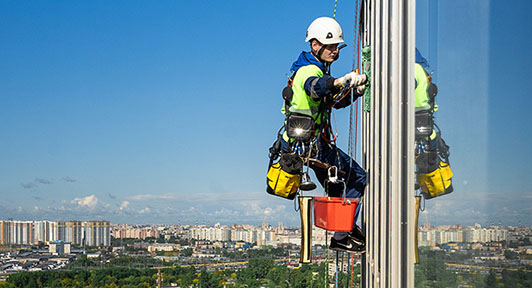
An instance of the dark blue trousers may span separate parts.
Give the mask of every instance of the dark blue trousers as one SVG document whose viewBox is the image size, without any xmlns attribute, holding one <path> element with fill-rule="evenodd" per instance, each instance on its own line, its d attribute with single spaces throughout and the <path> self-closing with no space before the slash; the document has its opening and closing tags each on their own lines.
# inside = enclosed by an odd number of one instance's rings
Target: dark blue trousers
<svg viewBox="0 0 532 288">
<path fill-rule="evenodd" d="M 341 170 L 347 173 L 347 175 L 343 176 L 339 174 L 338 177 L 344 181 L 346 188 L 346 198 L 360 198 L 364 193 L 365 187 L 367 183 L 367 174 L 365 170 L 348 155 L 332 143 L 328 143 L 320 139 L 317 145 L 319 149 L 315 158 L 320 161 L 337 167 Z M 313 168 L 314 171 L 318 180 L 329 196 L 334 197 L 343 197 L 344 183 L 334 183 L 328 182 L 329 177 L 327 169 L 317 168 Z M 282 147 L 284 152 L 289 152 L 293 151 L 294 147 L 282 139 L 281 140 Z M 340 240 L 347 236 L 347 232 L 337 232 L 333 235 L 335 239 Z M 360 202 L 356 210 L 353 229 L 355 229 L 361 205 Z"/>
</svg>

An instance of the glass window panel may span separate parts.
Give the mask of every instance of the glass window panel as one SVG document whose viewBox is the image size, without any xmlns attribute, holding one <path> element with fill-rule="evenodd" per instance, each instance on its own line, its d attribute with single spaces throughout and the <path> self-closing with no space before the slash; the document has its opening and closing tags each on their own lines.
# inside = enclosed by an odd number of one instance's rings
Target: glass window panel
<svg viewBox="0 0 532 288">
<path fill-rule="evenodd" d="M 419 217 L 419 241 L 420 261 L 416 266 L 416 287 L 426 287 L 438 282 L 447 287 L 482 287 L 510 283 L 516 287 L 530 285 L 532 277 L 530 255 L 517 248 L 530 245 L 530 232 L 532 205 L 531 189 L 528 180 L 532 155 L 527 144 L 532 136 L 530 125 L 532 117 L 528 110 L 532 101 L 527 88 L 532 75 L 530 50 L 532 43 L 529 31 L 532 26 L 529 13 L 532 4 L 527 1 L 489 1 L 483 0 L 457 1 L 419 0 L 416 5 L 416 46 L 428 63 L 427 72 L 432 74 L 432 81 L 438 86 L 438 93 L 435 98 L 438 108 L 434 115 L 434 121 L 441 130 L 441 135 L 450 148 L 450 166 L 453 172 L 452 185 L 454 189 L 452 193 L 424 201 L 424 208 Z M 417 175 L 423 174 L 419 170 L 425 163 L 417 162 Z M 418 176 L 418 184 L 423 185 L 423 180 Z"/>
</svg>

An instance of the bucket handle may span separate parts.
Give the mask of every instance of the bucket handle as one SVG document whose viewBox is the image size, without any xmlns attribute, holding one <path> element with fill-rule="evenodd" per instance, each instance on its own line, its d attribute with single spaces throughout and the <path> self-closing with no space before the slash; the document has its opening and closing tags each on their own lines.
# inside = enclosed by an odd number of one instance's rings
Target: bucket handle
<svg viewBox="0 0 532 288">
<path fill-rule="evenodd" d="M 328 169 L 328 174 L 329 178 L 325 181 L 326 185 L 327 188 L 327 184 L 331 182 L 334 183 L 342 183 L 343 187 L 343 204 L 345 205 L 348 201 L 346 196 L 346 192 L 347 188 L 345 181 L 342 180 L 338 178 L 338 168 L 335 166 L 330 166 Z M 326 189 L 326 193 L 328 198 L 329 201 L 330 199 L 330 195 L 329 197 L 328 189 Z M 350 200 L 349 203 L 347 204 L 350 204 Z"/>
</svg>

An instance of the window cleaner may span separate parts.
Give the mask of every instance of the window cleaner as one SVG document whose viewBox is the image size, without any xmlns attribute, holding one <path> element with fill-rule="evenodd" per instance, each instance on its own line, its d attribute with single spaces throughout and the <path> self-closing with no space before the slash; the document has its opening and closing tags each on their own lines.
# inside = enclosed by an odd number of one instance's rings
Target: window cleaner
<svg viewBox="0 0 532 288">
<path fill-rule="evenodd" d="M 348 106 L 365 92 L 366 75 L 355 72 L 350 72 L 339 78 L 331 77 L 330 72 L 330 65 L 338 59 L 340 49 L 344 47 L 343 34 L 341 27 L 335 19 L 327 17 L 321 17 L 314 20 L 307 29 L 305 41 L 310 44 L 310 51 L 303 51 L 291 66 L 292 76 L 289 80 L 289 85 L 283 89 L 283 97 L 284 101 L 281 111 L 286 117 L 285 123 L 274 145 L 279 152 L 274 156 L 283 158 L 283 154 L 296 155 L 302 158 L 301 162 L 308 168 L 304 174 L 302 168 L 299 173 L 305 184 L 302 188 L 300 181 L 297 186 L 300 190 L 314 188 L 309 178 L 308 166 L 314 171 L 318 181 L 322 187 L 328 186 L 326 191 L 330 197 L 340 197 L 345 193 L 347 199 L 357 199 L 363 195 L 366 184 L 366 172 L 348 155 L 336 146 L 336 136 L 332 132 L 330 122 L 332 108 L 339 109 Z M 357 230 L 355 219 L 345 219 L 352 223 L 351 231 L 336 232 L 331 242 L 331 248 L 352 252 L 359 251 L 363 244 L 359 241 L 354 241 L 352 232 Z M 268 177 L 268 192 L 273 191 L 272 186 L 279 187 L 281 177 Z M 329 181 L 329 166 L 337 167 L 337 179 L 335 183 Z M 273 164 L 274 161 L 270 160 L 269 171 L 273 169 L 284 171 Z M 311 163 L 321 163 L 325 165 L 311 165 Z M 296 180 L 296 176 L 289 176 Z M 285 195 L 294 195 L 290 192 Z"/>
</svg>

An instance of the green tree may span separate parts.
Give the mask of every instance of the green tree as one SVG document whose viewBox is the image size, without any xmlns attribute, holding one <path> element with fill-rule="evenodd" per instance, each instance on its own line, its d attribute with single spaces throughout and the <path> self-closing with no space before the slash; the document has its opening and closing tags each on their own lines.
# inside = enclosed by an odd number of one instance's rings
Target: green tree
<svg viewBox="0 0 532 288">
<path fill-rule="evenodd" d="M 452 271 L 448 271 L 443 260 L 445 258 L 441 253 L 430 251 L 420 249 L 420 262 L 415 268 L 416 273 L 415 276 L 420 279 L 415 281 L 416 287 L 454 287 L 458 286 L 458 282 L 456 274 L 455 275 Z"/>
<path fill-rule="evenodd" d="M 277 266 L 273 268 L 267 273 L 266 278 L 267 279 L 271 280 L 275 285 L 274 287 L 287 287 L 286 281 L 288 277 L 289 273 L 288 269 L 284 266 Z"/>
<path fill-rule="evenodd" d="M 193 252 L 193 249 L 191 248 L 186 248 L 182 250 L 181 251 L 181 255 L 184 255 L 182 256 L 188 257 L 192 256 Z"/>
<path fill-rule="evenodd" d="M 252 259 L 248 262 L 248 266 L 247 270 L 251 273 L 252 277 L 256 277 L 254 278 L 259 279 L 265 278 L 268 273 L 274 266 L 274 261 L 271 259 Z"/>
<path fill-rule="evenodd" d="M 240 271 L 237 275 L 237 284 L 242 284 L 247 285 L 250 287 L 258 287 L 261 283 L 261 279 L 264 279 L 270 270 L 274 268 L 274 263 L 273 259 L 251 259 L 248 263 L 248 267 Z"/>
<path fill-rule="evenodd" d="M 504 250 L 504 255 L 506 259 L 511 260 L 518 259 L 518 253 L 514 252 L 510 250 Z"/>
<path fill-rule="evenodd" d="M 486 279 L 486 287 L 489 288 L 493 287 L 497 287 L 497 282 L 496 275 L 491 269 L 488 276 Z"/>
<path fill-rule="evenodd" d="M 26 287 L 31 287 L 31 288 L 35 287 L 36 288 L 38 287 L 37 282 L 34 277 L 31 277 L 29 282 L 28 282 Z"/>
</svg>

